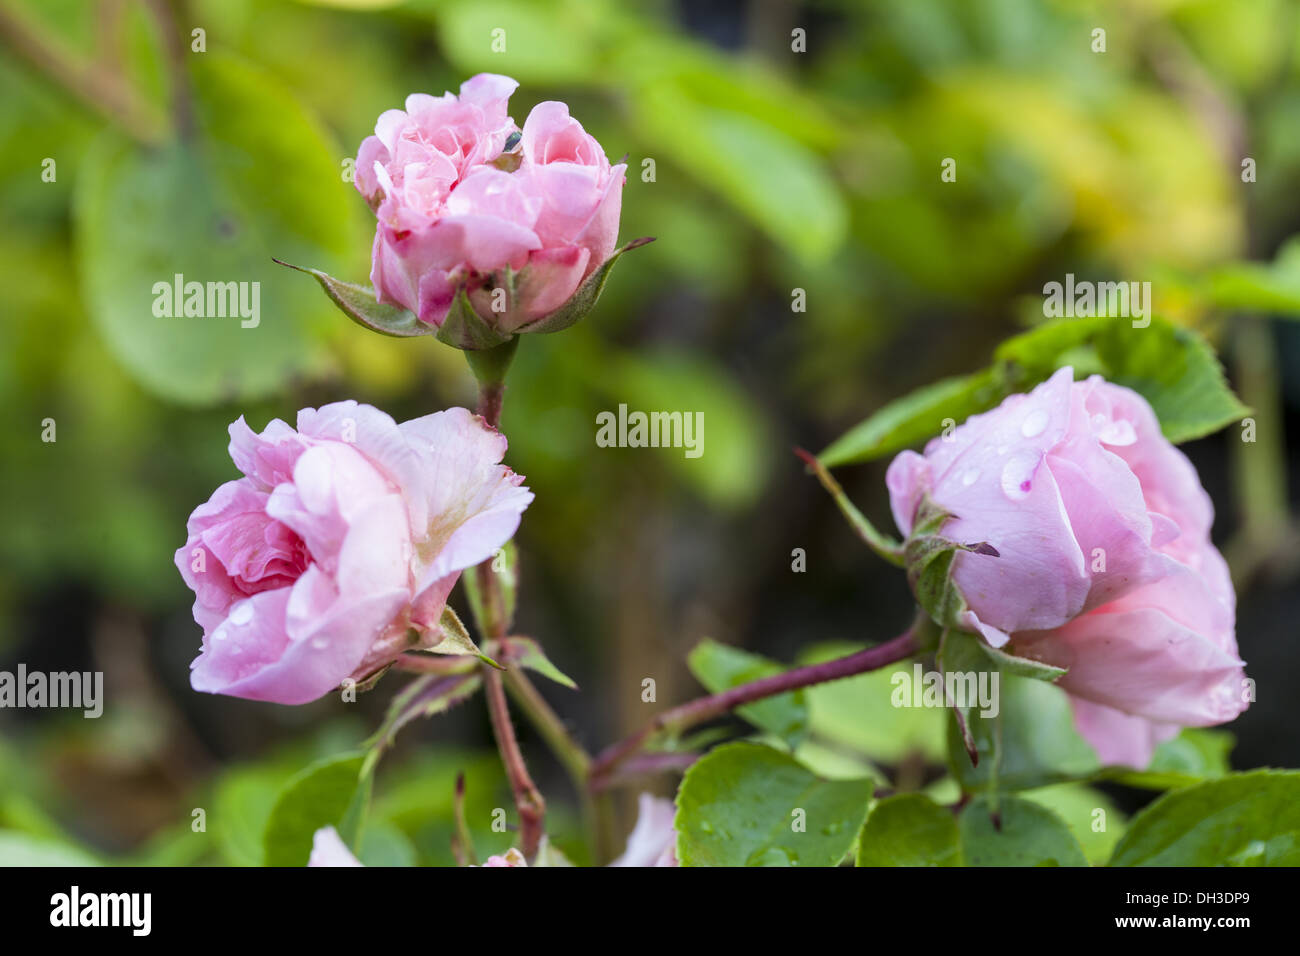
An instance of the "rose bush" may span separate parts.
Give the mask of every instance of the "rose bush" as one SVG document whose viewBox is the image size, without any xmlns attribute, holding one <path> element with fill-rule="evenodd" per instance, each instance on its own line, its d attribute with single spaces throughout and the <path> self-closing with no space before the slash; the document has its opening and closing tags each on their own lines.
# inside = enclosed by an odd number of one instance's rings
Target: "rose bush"
<svg viewBox="0 0 1300 956">
<path fill-rule="evenodd" d="M 241 418 L 230 426 L 230 455 L 244 477 L 224 483 L 189 518 L 187 542 L 175 555 L 176 566 L 195 593 L 194 618 L 204 631 L 201 653 L 193 663 L 191 681 L 196 690 L 287 704 L 299 704 L 318 698 L 349 678 L 359 681 L 388 664 L 406 649 L 434 647 L 443 636 L 439 623 L 449 593 L 463 570 L 488 558 L 512 536 L 532 496 L 519 477 L 502 464 L 506 439 L 467 410 L 455 408 L 401 423 L 371 406 L 345 401 L 299 412 L 296 429 L 277 419 L 256 435 Z"/>
<path fill-rule="evenodd" d="M 508 77 L 482 73 L 463 84 L 459 95 L 409 95 L 404 110 L 385 111 L 359 149 L 354 184 L 374 209 L 378 220 L 372 255 L 371 279 L 378 301 L 410 309 L 425 323 L 441 327 L 463 291 L 475 314 L 496 332 L 507 336 L 564 308 L 586 280 L 614 255 L 626 166 L 610 164 L 602 149 L 559 101 L 538 103 L 519 130 L 507 114 L 507 100 L 518 84 Z"/>
<path fill-rule="evenodd" d="M 951 582 L 966 605 L 956 625 L 980 634 L 990 645 L 1067 669 L 1059 683 L 1070 695 L 1078 728 L 1105 762 L 1144 766 L 1156 744 L 1186 726 L 1207 726 L 1231 720 L 1245 708 L 1234 630 L 1235 597 L 1225 562 L 1210 540 L 1213 508 L 1189 460 L 1163 437 L 1152 409 L 1139 394 L 1094 376 L 1076 383 L 1071 368 L 1063 368 L 1028 394 L 1015 396 L 928 444 L 923 455 L 906 450 L 895 458 L 886 474 L 892 511 L 902 533 L 911 534 L 919 516 L 941 516 L 941 535 L 959 545 L 950 567 Z"/>
</svg>

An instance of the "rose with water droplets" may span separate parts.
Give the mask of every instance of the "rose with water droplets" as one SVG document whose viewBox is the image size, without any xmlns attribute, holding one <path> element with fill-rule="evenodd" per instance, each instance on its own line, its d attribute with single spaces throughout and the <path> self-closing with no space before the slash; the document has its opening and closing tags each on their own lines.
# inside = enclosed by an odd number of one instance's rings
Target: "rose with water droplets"
<svg viewBox="0 0 1300 956">
<path fill-rule="evenodd" d="M 411 94 L 403 109 L 384 112 L 358 152 L 354 183 L 377 214 L 371 278 L 379 301 L 404 307 L 431 325 L 442 327 L 463 293 L 474 315 L 495 334 L 506 336 L 566 308 L 587 281 L 615 252 L 626 166 L 610 164 L 603 150 L 560 102 L 542 102 L 532 109 L 521 131 L 507 114 L 507 101 L 519 84 L 505 75 L 479 74 L 463 84 L 458 95 Z"/>
<path fill-rule="evenodd" d="M 299 411 L 296 429 L 277 419 L 256 435 L 241 418 L 230 426 L 230 455 L 244 477 L 223 484 L 189 518 L 187 543 L 175 553 L 177 567 L 195 594 L 194 615 L 204 634 L 201 652 L 191 667 L 195 690 L 288 704 L 302 704 L 326 694 L 346 679 L 363 680 L 409 649 L 435 646 L 443 636 L 439 623 L 448 595 L 463 570 L 486 559 L 511 538 L 532 495 L 502 462 L 506 439 L 465 409 L 455 408 L 399 424 L 375 408 L 350 401 Z"/>
<path fill-rule="evenodd" d="M 1145 766 L 1155 746 L 1185 726 L 1207 726 L 1231 720 L 1247 706 L 1234 632 L 1235 597 L 1226 565 L 1210 539 L 1213 508 L 1189 460 L 1163 437 L 1153 411 L 1140 395 L 1095 376 L 1078 383 L 1067 367 L 1026 395 L 1013 395 L 992 411 L 972 417 L 949 435 L 931 441 L 923 455 L 905 450 L 889 466 L 887 481 L 895 521 L 906 536 L 925 514 L 947 514 L 939 534 L 959 546 L 951 560 L 950 580 L 966 606 L 956 626 L 979 634 L 991 645 L 1068 670 L 1058 683 L 1069 693 L 1078 729 L 1107 763 Z"/>
</svg>

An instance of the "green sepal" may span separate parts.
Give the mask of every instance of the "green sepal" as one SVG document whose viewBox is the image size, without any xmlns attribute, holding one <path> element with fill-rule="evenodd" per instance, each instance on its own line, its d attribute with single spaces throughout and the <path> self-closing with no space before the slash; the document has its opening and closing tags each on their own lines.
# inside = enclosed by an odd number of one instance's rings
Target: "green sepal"
<svg viewBox="0 0 1300 956">
<path fill-rule="evenodd" d="M 373 289 L 335 278 L 319 270 L 299 266 L 277 259 L 272 259 L 277 263 L 312 276 L 316 279 L 331 300 L 343 313 L 360 326 L 387 336 L 404 338 L 433 335 L 438 332 L 437 328 L 419 320 L 415 314 L 406 309 L 377 301 Z"/>
<path fill-rule="evenodd" d="M 469 351 L 489 349 L 502 345 L 512 337 L 509 333 L 503 333 L 483 319 L 474 309 L 465 287 L 460 286 L 446 317 L 435 333 L 438 340 L 453 347 Z M 512 277 L 507 276 L 507 299 L 513 299 L 510 293 Z"/>
<path fill-rule="evenodd" d="M 458 656 L 474 656 L 484 663 L 499 670 L 505 670 L 503 666 L 483 653 L 477 646 L 459 617 L 450 606 L 445 606 L 443 610 L 438 627 L 438 641 L 426 649 L 431 653 Z"/>
<path fill-rule="evenodd" d="M 613 265 L 624 253 L 654 241 L 654 237 L 643 237 L 633 240 L 616 250 L 586 279 L 565 304 L 555 311 L 517 328 L 516 333 L 551 333 L 560 331 L 574 325 L 588 314 L 595 305 L 607 280 Z"/>
<path fill-rule="evenodd" d="M 940 627 L 965 629 L 964 619 L 969 607 L 952 578 L 951 572 L 953 560 L 958 552 L 967 551 L 993 557 L 999 557 L 998 551 L 986 543 L 964 544 L 949 539 L 941 533 L 945 524 L 955 516 L 932 501 L 928 496 L 923 497 L 917 509 L 912 530 L 904 544 L 903 555 L 909 583 L 918 603 Z"/>
</svg>

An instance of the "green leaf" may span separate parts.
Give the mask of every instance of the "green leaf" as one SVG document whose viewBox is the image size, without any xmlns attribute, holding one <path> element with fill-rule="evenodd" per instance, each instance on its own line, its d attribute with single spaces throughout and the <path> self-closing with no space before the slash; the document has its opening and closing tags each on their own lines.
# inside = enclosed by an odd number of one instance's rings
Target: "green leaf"
<svg viewBox="0 0 1300 956">
<path fill-rule="evenodd" d="M 868 461 L 891 455 L 905 448 L 919 444 L 941 432 L 947 420 L 959 424 L 972 414 L 989 408 L 1003 397 L 992 371 L 987 369 L 970 375 L 946 379 L 923 387 L 888 403 L 837 439 L 817 457 L 824 466 L 831 467 Z"/>
<path fill-rule="evenodd" d="M 1109 324 L 1120 323 L 1131 325 L 1131 319 L 1090 318 L 1078 318 L 1049 320 L 1027 331 L 1007 339 L 996 348 L 994 354 L 995 364 L 1017 366 L 1022 376 L 1021 384 L 1034 384 L 1047 378 L 1056 369 L 1061 358 L 1089 342 Z"/>
<path fill-rule="evenodd" d="M 676 822 L 678 860 L 686 866 L 838 866 L 851 848 L 864 819 L 873 790 L 872 781 L 828 781 L 817 778 L 792 757 L 770 747 L 741 742 L 720 746 L 695 763 L 687 772 L 678 791 Z"/>
<path fill-rule="evenodd" d="M 1166 793 L 1135 816 L 1108 864 L 1112 866 L 1214 866 L 1223 865 L 1300 866 L 1300 772 L 1261 770 L 1227 776 Z"/>
<path fill-rule="evenodd" d="M 1126 817 L 1107 795 L 1092 787 L 1081 784 L 1064 783 L 1020 793 L 1019 797 L 1045 807 L 1057 814 L 1067 825 L 1092 865 L 1102 865 L 1107 861 L 1126 828 Z"/>
<path fill-rule="evenodd" d="M 1066 824 L 1052 810 L 1021 798 L 1005 795 L 999 798 L 995 817 L 989 801 L 982 796 L 975 799 L 960 813 L 959 824 L 962 858 L 966 866 L 1088 866 L 1087 858 Z"/>
<path fill-rule="evenodd" d="M 1212 272 L 1207 281 L 1206 297 L 1213 305 L 1223 308 L 1279 314 L 1289 318 L 1300 318 L 1300 239 L 1292 238 L 1280 250 L 1272 263 L 1264 264 L 1246 262 L 1227 265 Z"/>
<path fill-rule="evenodd" d="M 856 866 L 952 867 L 961 865 L 957 822 L 953 813 L 920 794 L 903 794 L 881 800 L 874 805 L 864 825 L 859 839 Z"/>
<path fill-rule="evenodd" d="M 1011 791 L 1029 789 L 1091 776 L 1100 767 L 1096 754 L 1075 729 L 1069 703 L 1064 691 L 1044 681 L 1002 674 L 999 681 L 997 716 L 981 717 L 979 709 L 972 708 L 968 716 L 970 731 L 979 753 L 979 765 L 973 768 L 954 721 L 949 723 L 949 765 L 966 792 L 978 792 L 993 786 L 1000 790 Z"/>
<path fill-rule="evenodd" d="M 401 338 L 433 335 L 437 331 L 436 327 L 420 321 L 415 314 L 403 308 L 378 302 L 372 287 L 359 285 L 335 278 L 320 270 L 299 266 L 277 259 L 272 259 L 279 264 L 315 277 L 331 301 L 349 318 L 362 327 L 388 336 Z"/>
<path fill-rule="evenodd" d="M 691 85 L 666 72 L 640 85 L 631 101 L 635 109 L 635 119 L 654 156 L 664 156 L 729 201 L 777 243 L 808 263 L 827 261 L 843 242 L 848 230 L 848 213 L 843 196 L 823 157 L 751 115 L 700 101 Z"/>
<path fill-rule="evenodd" d="M 273 79 L 222 54 L 210 53 L 192 58 L 195 137 L 148 151 L 106 133 L 86 155 L 77 186 L 74 213 L 78 269 L 90 314 L 113 355 L 135 379 L 157 395 L 188 406 L 259 397 L 280 391 L 290 377 L 319 374 L 328 364 L 319 295 L 273 263 L 271 256 L 333 264 L 344 260 L 356 237 L 353 198 L 340 180 L 336 148 L 319 122 Z M 153 311 L 166 304 L 178 273 L 185 283 L 204 283 L 204 317 L 183 315 L 185 302 L 173 303 L 171 317 Z M 256 325 L 225 298 L 242 287 L 225 285 L 242 282 L 250 314 L 254 292 L 258 295 Z M 209 309 L 206 283 L 216 292 Z"/>
<path fill-rule="evenodd" d="M 445 712 L 470 697 L 480 686 L 481 678 L 475 671 L 461 674 L 443 675 L 429 674 L 421 676 L 412 681 L 392 699 L 381 727 L 367 742 L 368 751 L 362 772 L 369 777 L 382 754 L 392 743 L 398 732 L 411 721 Z"/>
<path fill-rule="evenodd" d="M 276 769 L 255 767 L 237 769 L 222 778 L 215 793 L 210 823 L 217 843 L 227 864 L 237 866 L 261 866 L 264 862 L 263 834 L 284 782 L 284 775 Z"/>
<path fill-rule="evenodd" d="M 1083 363 L 1113 383 L 1137 390 L 1151 405 L 1168 440 L 1178 443 L 1201 437 L 1245 416 L 1249 412 L 1228 387 L 1220 363 L 1207 343 L 1195 332 L 1154 316 L 1147 327 L 1135 328 L 1129 318 L 1058 319 L 1005 342 L 995 353 L 996 360 L 1014 365 L 1006 374 L 1008 387 L 1021 392 L 1048 377 L 1058 366 Z"/>
<path fill-rule="evenodd" d="M 437 4 L 437 20 L 442 49 L 465 75 L 486 71 L 506 74 L 525 83 L 556 85 L 582 82 L 591 78 L 602 60 L 597 57 L 598 39 L 610 15 L 603 6 L 587 0 L 580 4 L 568 3 L 559 11 L 555 7 L 516 0 L 458 0 Z M 496 30 L 501 30 L 502 45 L 495 44 Z"/>
<path fill-rule="evenodd" d="M 787 668 L 762 656 L 705 639 L 688 654 L 687 664 L 692 673 L 710 693 L 719 693 L 735 686 L 783 672 Z M 801 690 L 773 696 L 737 709 L 737 713 L 752 724 L 777 736 L 793 747 L 805 736 L 808 728 L 808 713 L 805 693 Z"/>
<path fill-rule="evenodd" d="M 358 859 L 367 867 L 411 867 L 417 864 L 417 852 L 410 840 L 401 830 L 390 822 L 380 820 L 367 826 L 360 850 L 357 854 Z"/>
<path fill-rule="evenodd" d="M 1171 442 L 1180 443 L 1207 435 L 1249 414 L 1249 409 L 1239 401 L 1227 384 L 1221 365 L 1208 344 L 1193 331 L 1154 318 L 1149 328 L 1137 329 L 1123 322 L 1112 321 L 1096 339 L 1095 347 L 1103 362 L 1107 380 L 1136 390 L 1150 403 L 1160 422 L 1163 433 Z"/>
<path fill-rule="evenodd" d="M 515 636 L 506 639 L 504 643 L 508 644 L 510 660 L 517 665 L 534 671 L 557 683 L 574 690 L 578 690 L 578 685 L 551 662 L 537 641 L 528 637 Z"/>
<path fill-rule="evenodd" d="M 331 825 L 341 829 L 362 788 L 361 777 L 365 754 L 357 753 L 328 758 L 312 764 L 288 782 L 280 793 L 268 819 L 263 837 L 264 859 L 267 866 L 304 866 L 309 857 L 315 832 L 322 827 Z"/>
</svg>

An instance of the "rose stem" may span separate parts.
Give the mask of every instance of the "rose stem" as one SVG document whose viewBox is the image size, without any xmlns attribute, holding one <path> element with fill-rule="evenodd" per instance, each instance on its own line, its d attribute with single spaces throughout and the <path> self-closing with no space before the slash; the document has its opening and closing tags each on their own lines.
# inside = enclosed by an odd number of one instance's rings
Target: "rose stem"
<svg viewBox="0 0 1300 956">
<path fill-rule="evenodd" d="M 589 781 L 591 786 L 598 787 L 606 776 L 627 758 L 636 753 L 655 735 L 666 730 L 679 732 L 719 716 L 743 705 L 782 693 L 875 670 L 915 655 L 921 648 L 914 635 L 915 625 L 892 640 L 837 659 L 795 669 L 745 684 L 677 706 L 657 716 L 637 733 L 610 747 L 597 756 L 590 768 Z"/>
<path fill-rule="evenodd" d="M 831 496 L 856 533 L 870 548 L 887 561 L 897 566 L 904 565 L 903 547 L 901 543 L 876 529 L 848 498 L 838 483 L 816 457 L 802 448 L 795 447 L 794 452 L 808 467 Z"/>
<path fill-rule="evenodd" d="M 501 672 L 484 664 L 482 668 L 487 703 L 493 731 L 521 821 L 521 851 L 529 862 L 535 858 L 543 835 L 545 811 L 545 802 L 529 773 L 511 720 Z M 479 352 L 470 351 L 465 354 L 479 385 L 479 413 L 490 427 L 499 428 L 505 386 L 504 378 L 518 340 L 512 337 L 505 345 Z M 477 568 L 484 607 L 498 609 L 504 607 L 497 577 L 489 559 Z M 500 643 L 509 624 L 500 613 L 492 613 L 490 622 L 478 622 L 481 628 L 487 623 L 491 631 L 487 636 Z"/>
</svg>

